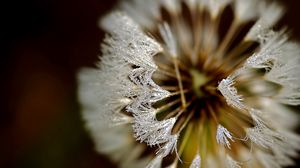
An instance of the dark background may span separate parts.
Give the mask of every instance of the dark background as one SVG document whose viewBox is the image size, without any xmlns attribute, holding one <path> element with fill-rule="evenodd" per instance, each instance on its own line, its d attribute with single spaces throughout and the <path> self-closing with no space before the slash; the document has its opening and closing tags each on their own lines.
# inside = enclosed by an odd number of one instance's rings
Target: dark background
<svg viewBox="0 0 300 168">
<path fill-rule="evenodd" d="M 18 1 L 12 0 L 8 2 L 0 2 L 0 21 L 1 29 L 0 33 L 1 63 L 1 95 L 0 126 L 0 167 L 7 168 L 84 168 L 114 167 L 104 156 L 99 155 L 93 151 L 93 145 L 83 127 L 83 123 L 80 116 L 80 108 L 77 101 L 77 92 L 76 73 L 82 66 L 93 66 L 100 52 L 99 45 L 104 34 L 97 26 L 97 19 L 111 9 L 116 0 L 28 0 Z M 293 38 L 300 39 L 300 0 L 283 0 L 288 9 L 286 14 L 281 23 L 289 26 L 293 31 Z"/>
</svg>

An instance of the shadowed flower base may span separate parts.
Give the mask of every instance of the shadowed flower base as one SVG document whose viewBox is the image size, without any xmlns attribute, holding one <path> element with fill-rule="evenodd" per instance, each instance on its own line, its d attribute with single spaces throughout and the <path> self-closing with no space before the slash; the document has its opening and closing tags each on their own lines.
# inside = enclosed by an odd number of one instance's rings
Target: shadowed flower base
<svg viewBox="0 0 300 168">
<path fill-rule="evenodd" d="M 298 44 L 289 40 L 285 29 L 278 32 L 270 30 L 281 17 L 283 10 L 278 4 L 255 0 L 214 0 L 210 1 L 192 0 L 161 0 L 146 1 L 132 0 L 127 2 L 121 1 L 120 8 L 124 13 L 114 12 L 105 17 L 101 22 L 101 27 L 109 33 L 102 44 L 102 54 L 98 69 L 85 69 L 79 73 L 79 97 L 83 107 L 83 116 L 95 142 L 98 151 L 108 155 L 122 167 L 189 167 L 194 168 L 207 167 L 211 168 L 218 167 L 238 168 L 243 167 L 280 167 L 292 165 L 299 149 L 300 137 L 291 131 L 299 121 L 289 106 L 300 105 L 300 78 L 297 74 L 300 69 L 300 48 Z"/>
</svg>

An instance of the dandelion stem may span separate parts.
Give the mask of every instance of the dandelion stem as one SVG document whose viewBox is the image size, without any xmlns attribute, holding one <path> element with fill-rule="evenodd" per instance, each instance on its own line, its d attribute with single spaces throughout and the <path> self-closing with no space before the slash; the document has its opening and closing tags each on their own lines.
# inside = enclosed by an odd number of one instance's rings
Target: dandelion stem
<svg viewBox="0 0 300 168">
<path fill-rule="evenodd" d="M 162 89 L 170 91 L 175 91 L 179 89 L 179 87 L 177 86 L 160 86 Z"/>
<path fill-rule="evenodd" d="M 213 118 L 217 124 L 219 123 L 216 115 L 213 108 L 212 109 L 211 104 L 206 102 L 206 105 L 210 114 L 211 114 Z"/>
<path fill-rule="evenodd" d="M 186 89 L 185 90 L 175 91 L 177 92 L 172 92 L 172 93 L 167 96 L 170 97 L 183 94 L 187 93 L 192 90 Z"/>
<path fill-rule="evenodd" d="M 216 56 L 217 56 L 219 59 L 221 55 L 222 57 L 222 53 L 224 53 L 229 47 L 231 43 L 232 41 L 233 43 L 234 37 L 238 34 L 238 30 L 241 30 L 239 29 L 238 29 L 240 25 L 240 23 L 238 21 L 234 20 L 228 31 L 229 32 L 227 32 L 225 37 L 221 43 L 219 48 L 218 48 Z"/>
<path fill-rule="evenodd" d="M 178 154 L 180 155 L 178 156 L 181 156 L 186 145 L 188 141 L 190 136 L 193 129 L 193 122 L 192 122 L 190 123 L 189 123 L 187 128 L 184 134 L 182 142 L 179 148 Z"/>
<path fill-rule="evenodd" d="M 176 99 L 176 100 L 169 102 L 163 105 L 156 109 L 158 114 L 160 111 L 161 113 L 161 111 L 174 105 L 180 102 L 180 99 Z"/>
<path fill-rule="evenodd" d="M 185 120 L 185 121 L 178 131 L 178 133 L 182 133 L 181 132 L 186 126 L 189 122 L 192 117 L 193 116 L 196 109 L 194 108 L 193 110 L 189 112 L 189 114 Z"/>
<path fill-rule="evenodd" d="M 187 104 L 185 108 L 181 107 L 178 107 L 169 113 L 165 118 L 169 118 L 173 116 L 177 113 L 176 118 L 177 118 L 185 111 L 188 106 L 192 103 L 193 99 L 191 100 L 187 103 Z"/>
</svg>

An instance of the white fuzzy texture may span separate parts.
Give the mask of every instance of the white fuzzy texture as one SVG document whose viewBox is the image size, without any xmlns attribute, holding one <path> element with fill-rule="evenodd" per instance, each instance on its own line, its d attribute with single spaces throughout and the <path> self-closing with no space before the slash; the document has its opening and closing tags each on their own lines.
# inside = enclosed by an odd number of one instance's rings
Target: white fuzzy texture
<svg viewBox="0 0 300 168">
<path fill-rule="evenodd" d="M 276 97 L 276 99 L 280 101 L 282 103 L 293 105 L 299 105 L 300 103 L 300 74 L 299 76 L 300 68 L 300 48 L 298 44 L 294 43 L 287 43 L 281 47 L 283 52 L 282 51 L 281 57 L 278 58 L 278 63 L 274 65 L 270 71 L 266 75 L 266 79 L 275 83 L 279 84 L 283 87 L 282 88 L 280 92 Z"/>
<path fill-rule="evenodd" d="M 197 154 L 194 158 L 189 168 L 201 168 L 201 158 L 199 154 Z"/>
<path fill-rule="evenodd" d="M 290 42 L 287 42 L 288 36 L 282 31 L 278 33 L 272 32 L 274 31 L 270 31 L 260 37 L 259 36 L 262 47 L 259 52 L 254 54 L 248 58 L 245 64 L 245 67 L 256 68 L 264 68 L 268 70 L 266 74 L 266 79 L 270 81 L 278 84 L 282 86 L 279 94 L 275 96 L 275 99 L 282 103 L 293 105 L 300 105 L 300 76 L 297 74 L 300 70 L 300 48 L 298 44 Z"/>
<path fill-rule="evenodd" d="M 139 66 L 151 69 L 156 69 L 157 67 L 154 62 L 152 56 L 163 50 L 160 45 L 154 40 L 144 34 L 141 29 L 133 20 L 126 16 L 120 13 L 112 13 L 104 18 L 101 23 L 102 27 L 113 37 L 105 39 L 105 42 L 108 46 L 108 51 L 112 53 L 114 57 L 118 57 L 119 59 L 123 59 L 129 63 Z"/>
<path fill-rule="evenodd" d="M 161 17 L 160 14 L 160 6 L 161 4 L 160 0 L 130 0 L 128 1 L 121 1 L 120 5 L 120 9 L 121 9 L 127 13 L 125 14 L 127 14 L 137 22 L 144 28 L 145 28 L 149 29 L 154 28 L 157 26 L 155 20 L 157 20 Z"/>
<path fill-rule="evenodd" d="M 283 31 L 276 33 L 270 30 L 267 31 L 264 32 L 266 33 L 261 33 L 258 38 L 262 46 L 258 53 L 254 53 L 251 57 L 248 58 L 245 64 L 246 67 L 257 68 L 271 68 L 275 63 L 276 65 L 281 64 L 282 60 L 282 56 L 284 49 L 282 48 L 286 46 L 284 45 L 288 38 L 284 33 L 284 31 Z"/>
<path fill-rule="evenodd" d="M 231 139 L 229 140 L 234 141 L 232 135 L 226 128 L 219 124 L 217 128 L 217 130 L 216 139 L 218 144 L 225 145 L 230 149 L 230 143 L 228 139 Z"/>
<path fill-rule="evenodd" d="M 158 155 L 153 159 L 152 160 L 152 161 L 148 163 L 149 164 L 145 167 L 148 168 L 161 168 L 162 160 L 163 157 L 159 155 Z"/>
<path fill-rule="evenodd" d="M 208 6 L 208 10 L 209 8 L 210 14 L 211 14 L 213 18 L 217 17 L 228 4 L 232 2 L 232 0 L 209 0 L 208 2 L 207 0 Z"/>
<path fill-rule="evenodd" d="M 270 112 L 269 113 L 267 117 L 268 117 L 270 121 L 272 121 L 273 126 L 277 129 L 286 130 L 291 130 L 296 128 L 300 121 L 299 116 L 293 111 L 289 108 L 284 105 L 269 99 L 264 99 L 262 100 L 261 101 L 263 106 L 262 111 Z M 272 107 L 272 109 L 269 108 Z"/>
<path fill-rule="evenodd" d="M 284 143 L 283 140 L 284 140 L 282 136 L 277 132 L 269 128 L 269 124 L 266 123 L 264 119 L 263 114 L 261 111 L 254 109 L 250 109 L 250 114 L 254 122 L 255 126 L 252 128 L 248 128 L 246 129 L 247 135 L 248 136 L 250 140 L 256 144 L 265 148 L 272 149 L 276 147 L 279 143 Z"/>
<path fill-rule="evenodd" d="M 157 121 L 155 117 L 155 109 L 152 108 L 152 104 L 168 96 L 170 93 L 162 89 L 152 81 L 152 76 L 157 68 L 152 57 L 163 49 L 157 42 L 145 35 L 139 26 L 132 20 L 128 17 L 120 13 L 113 13 L 102 19 L 102 26 L 109 34 L 104 41 L 102 49 L 103 54 L 100 65 L 101 70 L 90 70 L 82 71 L 80 78 L 81 82 L 80 89 L 80 95 L 81 101 L 87 110 L 84 114 L 85 120 L 89 122 L 87 127 L 99 138 L 94 138 L 101 141 L 99 130 L 109 129 L 105 125 L 116 122 L 118 124 L 133 122 L 133 128 L 135 139 L 146 143 L 151 146 L 156 145 L 161 146 L 157 153 L 161 157 L 166 156 L 176 148 L 177 140 L 177 135 L 171 135 L 171 131 L 176 120 L 173 118 L 161 121 Z M 125 109 L 132 114 L 132 118 L 119 112 Z M 109 153 L 110 149 L 109 146 L 103 147 L 109 141 L 104 141 L 103 145 L 99 145 Z M 116 140 L 127 142 L 122 137 Z M 133 64 L 137 68 L 132 68 Z M 157 165 L 155 161 L 152 165 Z M 110 139 L 111 135 L 106 137 Z M 121 144 L 120 147 L 116 146 L 116 148 L 121 148 Z"/>
<path fill-rule="evenodd" d="M 119 67 L 120 69 L 113 70 L 109 73 L 115 74 L 114 79 L 105 72 L 106 68 L 107 67 L 103 66 L 103 71 L 99 71 L 92 69 L 84 69 L 80 71 L 79 78 L 80 82 L 79 87 L 79 93 L 80 101 L 84 109 L 83 116 L 85 120 L 90 121 L 86 124 L 92 124 L 102 121 L 104 125 L 116 125 L 129 122 L 132 120 L 124 114 L 119 113 L 121 109 L 122 109 L 128 105 L 130 101 L 126 101 L 129 99 L 123 98 L 127 91 L 122 88 L 124 83 L 128 82 L 124 75 L 121 71 L 125 71 L 129 67 Z M 120 89 L 112 89 L 115 87 Z M 110 83 L 111 80 L 114 83 Z"/>
<path fill-rule="evenodd" d="M 147 119 L 143 119 L 139 117 L 135 117 L 136 119 L 134 123 L 133 128 L 135 133 L 136 139 L 142 142 L 146 142 L 147 144 L 151 146 L 161 144 L 161 143 L 165 143 L 169 141 L 171 136 L 171 131 L 176 120 L 177 119 L 173 118 L 161 121 Z"/>
<path fill-rule="evenodd" d="M 161 2 L 162 6 L 163 6 L 167 9 L 168 9 L 169 12 L 176 14 L 176 13 L 180 13 L 181 11 L 180 0 L 161 0 Z"/>
<path fill-rule="evenodd" d="M 177 145 L 178 135 L 168 135 L 166 143 L 161 146 L 159 146 L 159 148 L 157 152 L 155 153 L 158 155 L 160 155 L 164 157 L 168 155 L 168 154 L 174 152 L 172 151 L 177 150 Z"/>
<path fill-rule="evenodd" d="M 260 162 L 265 168 L 281 168 L 280 164 L 277 161 L 275 157 L 268 153 L 260 151 L 259 151 L 255 153 L 257 157 L 257 158 Z"/>
<path fill-rule="evenodd" d="M 259 0 L 235 0 L 234 8 L 236 19 L 241 22 L 245 22 L 254 19 L 259 16 L 260 13 L 259 8 L 260 4 L 261 6 L 261 1 Z"/>
<path fill-rule="evenodd" d="M 275 3 L 267 4 L 269 3 L 264 3 L 260 9 L 261 16 L 259 18 L 252 27 L 246 36 L 245 39 L 256 40 L 258 40 L 258 37 L 262 34 L 264 34 L 266 30 L 268 30 L 274 26 L 282 16 L 284 12 L 284 9 L 279 4 Z"/>
<path fill-rule="evenodd" d="M 233 85 L 235 84 L 234 80 L 233 78 L 229 76 L 228 78 L 224 79 L 219 83 L 218 88 L 218 89 L 224 97 L 228 105 L 229 105 L 235 108 L 240 109 L 244 109 L 246 108 L 244 104 L 242 102 L 243 99 L 242 99 L 241 95 L 238 95 L 237 90 Z"/>
<path fill-rule="evenodd" d="M 241 165 L 242 164 L 236 161 L 228 155 L 226 155 L 226 164 L 227 162 L 226 167 L 229 168 L 241 168 L 240 164 Z"/>
<path fill-rule="evenodd" d="M 196 9 L 199 2 L 198 0 L 184 0 L 184 1 L 191 10 L 195 10 Z"/>
<path fill-rule="evenodd" d="M 254 120 L 255 126 L 254 128 L 250 128 L 246 129 L 247 135 L 248 138 L 257 145 L 272 151 L 273 154 L 269 154 L 264 152 L 258 153 L 262 157 L 266 157 L 270 162 L 259 159 L 262 164 L 270 166 L 270 165 L 274 166 L 275 165 L 286 166 L 293 165 L 294 162 L 289 158 L 298 156 L 297 152 L 300 148 L 298 144 L 299 144 L 300 140 L 299 136 L 294 134 L 289 131 L 284 130 L 280 131 L 276 131 L 270 128 L 271 124 L 264 122 L 264 117 L 262 112 L 254 109 L 251 109 L 250 113 L 253 120 Z"/>
</svg>

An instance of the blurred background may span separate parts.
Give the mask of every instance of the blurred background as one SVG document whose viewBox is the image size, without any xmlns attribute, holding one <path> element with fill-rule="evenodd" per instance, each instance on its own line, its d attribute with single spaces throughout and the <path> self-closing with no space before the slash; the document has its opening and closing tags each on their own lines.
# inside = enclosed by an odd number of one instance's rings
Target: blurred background
<svg viewBox="0 0 300 168">
<path fill-rule="evenodd" d="M 1 46 L 1 102 L 3 107 L 0 111 L 0 168 L 87 168 L 114 167 L 105 156 L 101 156 L 94 151 L 93 145 L 83 126 L 80 114 L 80 107 L 77 100 L 77 90 L 76 73 L 83 66 L 93 66 L 99 54 L 100 43 L 104 34 L 97 26 L 98 19 L 113 7 L 117 0 L 22 0 L 13 0 L 6 2 L 1 2 L 0 8 L 1 28 L 0 34 Z M 300 39 L 300 15 L 299 11 L 300 1 L 296 0 L 284 0 L 288 10 L 281 23 L 290 27 L 293 31 L 293 38 Z"/>
</svg>

